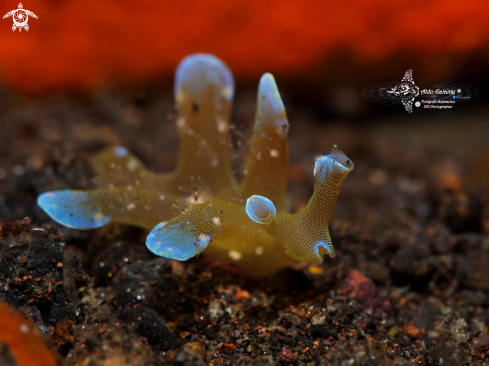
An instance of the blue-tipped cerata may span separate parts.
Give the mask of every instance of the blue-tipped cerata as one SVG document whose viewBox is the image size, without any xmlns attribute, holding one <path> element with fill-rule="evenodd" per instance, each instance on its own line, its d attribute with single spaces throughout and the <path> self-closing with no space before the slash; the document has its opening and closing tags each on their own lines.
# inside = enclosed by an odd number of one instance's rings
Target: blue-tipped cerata
<svg viewBox="0 0 489 366">
<path fill-rule="evenodd" d="M 251 219 L 256 222 L 260 224 L 268 224 L 272 221 L 276 214 L 276 210 L 275 206 L 268 198 L 261 196 L 254 195 L 250 197 L 247 201 L 246 206 L 246 212 Z"/>
<path fill-rule="evenodd" d="M 83 230 L 99 228 L 107 224 L 111 220 L 110 216 L 104 214 L 101 210 L 100 206 L 90 198 L 89 194 L 85 191 L 66 190 L 47 192 L 40 195 L 37 200 L 38 205 L 55 221 L 65 226 L 75 229 Z"/>
<path fill-rule="evenodd" d="M 273 130 L 277 136 L 284 140 L 287 138 L 288 124 L 284 105 L 277 87 L 274 77 L 269 73 L 265 73 L 260 80 L 258 95 L 257 114 L 257 118 L 256 123 L 263 125 Z"/>
<path fill-rule="evenodd" d="M 175 95 L 178 97 L 182 89 L 186 89 L 188 93 L 199 94 L 210 87 L 218 88 L 219 93 L 216 95 L 220 95 L 229 102 L 232 100 L 234 93 L 234 79 L 228 67 L 219 59 L 212 54 L 197 53 L 183 59 L 176 70 L 174 87 Z"/>
<path fill-rule="evenodd" d="M 187 260 L 201 253 L 207 246 L 211 240 L 211 235 L 207 233 L 201 233 L 190 221 L 178 222 L 163 222 L 159 224 L 151 231 L 146 240 L 146 245 L 148 249 L 156 255 L 176 260 L 183 261 Z"/>
<path fill-rule="evenodd" d="M 284 105 L 279 92 L 273 75 L 269 73 L 265 73 L 260 79 L 259 88 L 259 93 L 258 98 L 259 102 L 258 106 L 259 110 L 258 113 L 264 115 L 272 117 L 280 117 L 284 113 L 285 109 Z"/>
</svg>

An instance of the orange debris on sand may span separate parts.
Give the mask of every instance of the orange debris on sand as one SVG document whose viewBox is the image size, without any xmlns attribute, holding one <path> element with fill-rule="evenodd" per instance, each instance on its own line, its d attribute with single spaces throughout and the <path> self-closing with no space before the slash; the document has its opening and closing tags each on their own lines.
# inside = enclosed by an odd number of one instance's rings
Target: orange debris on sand
<svg viewBox="0 0 489 366">
<path fill-rule="evenodd" d="M 155 76 L 171 76 L 178 62 L 185 56 L 195 52 L 214 53 L 229 64 L 239 78 L 258 77 L 268 70 L 281 78 L 293 75 L 328 57 L 336 51 L 347 51 L 364 59 L 378 60 L 398 51 L 414 52 L 428 56 L 470 52 L 485 49 L 489 40 L 489 3 L 485 0 L 425 0 L 418 3 L 381 0 L 351 0 L 346 7 L 341 2 L 328 0 L 238 0 L 229 2 L 218 0 L 196 1 L 116 0 L 100 1 L 95 0 L 77 1 L 30 0 L 28 7 L 39 19 L 29 19 L 29 32 L 10 31 L 12 19 L 3 19 L 0 25 L 3 29 L 0 39 L 0 79 L 11 87 L 28 92 L 40 92 L 50 89 L 88 89 L 107 81 L 117 82 L 147 80 Z M 2 2 L 2 15 L 11 10 L 13 3 Z"/>
<path fill-rule="evenodd" d="M 248 300 L 251 296 L 249 292 L 245 290 L 239 290 L 236 294 L 235 296 L 238 301 Z"/>
<path fill-rule="evenodd" d="M 16 360 L 18 366 L 57 366 L 56 358 L 44 345 L 41 332 L 33 325 L 7 304 L 0 301 L 0 342 L 7 345 L 10 353 Z"/>
<path fill-rule="evenodd" d="M 424 332 L 424 329 L 420 329 L 411 324 L 411 325 L 408 326 L 406 331 L 408 335 L 412 338 L 416 339 L 421 338 Z"/>
</svg>

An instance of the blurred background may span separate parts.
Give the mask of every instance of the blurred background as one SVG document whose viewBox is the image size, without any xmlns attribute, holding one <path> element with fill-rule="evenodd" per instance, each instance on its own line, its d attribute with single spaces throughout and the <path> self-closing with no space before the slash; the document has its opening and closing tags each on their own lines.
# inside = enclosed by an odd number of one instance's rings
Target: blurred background
<svg viewBox="0 0 489 366">
<path fill-rule="evenodd" d="M 183 57 L 196 52 L 213 53 L 229 65 L 236 80 L 236 94 L 232 122 L 245 132 L 232 138 L 245 142 L 253 121 L 258 81 L 263 72 L 273 72 L 285 103 L 291 126 L 291 181 L 295 181 L 296 209 L 312 191 L 312 167 L 314 155 L 328 152 L 332 143 L 338 143 L 354 160 L 367 159 L 363 165 L 367 171 L 386 159 L 391 161 L 384 169 L 391 169 L 401 157 L 407 159 L 416 154 L 416 158 L 433 164 L 426 167 L 418 166 L 420 175 L 435 171 L 434 181 L 450 188 L 458 187 L 470 177 L 470 186 L 476 183 L 488 186 L 489 149 L 487 94 L 489 83 L 489 3 L 485 0 L 413 0 L 409 1 L 351 0 L 347 5 L 337 1 L 315 0 L 243 0 L 227 1 L 87 0 L 82 2 L 70 0 L 29 0 L 22 5 L 37 15 L 39 19 L 29 18 L 29 31 L 12 31 L 12 17 L 0 21 L 0 185 L 0 208 L 3 216 L 41 215 L 35 207 L 35 196 L 48 188 L 86 188 L 92 186 L 88 159 L 107 145 L 122 144 L 132 150 L 152 169 L 163 172 L 172 170 L 176 164 L 178 140 L 174 123 L 175 114 L 172 91 L 174 70 Z M 393 107 L 375 103 L 362 97 L 362 90 L 380 82 L 400 81 L 407 69 L 413 69 L 415 83 L 421 88 L 429 88 L 438 83 L 451 80 L 468 84 L 478 89 L 480 98 L 447 111 L 417 109 L 409 115 L 402 106 Z M 19 6 L 17 1 L 2 1 L 0 8 L 3 15 Z M 25 186 L 22 197 L 18 199 L 8 193 L 19 192 L 18 181 L 8 177 L 23 177 Z M 369 184 L 385 182 L 387 175 L 379 173 Z M 376 141 L 377 153 L 372 152 L 370 142 Z M 242 163 L 236 161 L 237 173 Z"/>
<path fill-rule="evenodd" d="M 295 1 L 291 0 L 182 1 L 132 0 L 89 0 L 82 2 L 70 0 L 30 0 L 24 4 L 25 8 L 34 12 L 39 19 L 29 19 L 30 31 L 11 31 L 12 17 L 2 20 L 0 43 L 0 78 L 5 88 L 43 98 L 51 93 L 86 93 L 107 85 L 146 88 L 150 86 L 166 90 L 170 89 L 175 67 L 182 58 L 194 52 L 213 53 L 229 64 L 237 80 L 238 88 L 255 87 L 263 72 L 273 72 L 281 87 L 298 103 L 314 106 L 320 113 L 359 114 L 365 106 L 358 98 L 358 91 L 372 83 L 400 79 L 407 69 L 413 69 L 416 82 L 427 87 L 449 78 L 484 88 L 487 81 L 487 65 L 489 61 L 489 2 L 482 0 L 434 0 L 412 1 L 352 0 L 347 6 L 339 2 L 320 0 Z M 2 1 L 2 14 L 18 7 L 17 1 Z"/>
</svg>

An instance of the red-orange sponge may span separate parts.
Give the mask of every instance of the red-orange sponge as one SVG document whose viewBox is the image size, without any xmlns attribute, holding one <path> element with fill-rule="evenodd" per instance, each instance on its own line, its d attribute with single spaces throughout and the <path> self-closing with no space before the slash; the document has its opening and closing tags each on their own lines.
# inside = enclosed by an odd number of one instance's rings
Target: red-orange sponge
<svg viewBox="0 0 489 366">
<path fill-rule="evenodd" d="M 33 325 L 7 304 L 0 301 L 0 342 L 7 345 L 10 353 L 16 360 L 18 366 L 56 366 L 57 362 L 56 358 L 45 346 L 41 332 Z"/>
<path fill-rule="evenodd" d="M 265 72 L 271 72 L 281 80 L 298 74 L 339 52 L 345 52 L 360 60 L 381 60 L 397 51 L 430 61 L 436 69 L 452 62 L 450 54 L 468 55 L 473 52 L 486 50 L 489 42 L 489 2 L 485 0 L 425 0 L 421 1 L 351 0 L 346 3 L 329 0 L 237 0 L 233 1 L 211 0 L 164 1 L 156 0 L 89 0 L 81 1 L 30 0 L 24 8 L 35 13 L 39 19 L 28 17 L 29 31 L 12 31 L 12 18 L 0 19 L 0 79 L 8 85 L 23 91 L 42 92 L 48 89 L 88 89 L 106 81 L 146 81 L 157 76 L 172 76 L 179 59 L 196 52 L 212 53 L 226 62 L 239 79 L 257 78 Z M 0 5 L 0 16 L 17 8 L 17 3 L 2 1 Z"/>
</svg>

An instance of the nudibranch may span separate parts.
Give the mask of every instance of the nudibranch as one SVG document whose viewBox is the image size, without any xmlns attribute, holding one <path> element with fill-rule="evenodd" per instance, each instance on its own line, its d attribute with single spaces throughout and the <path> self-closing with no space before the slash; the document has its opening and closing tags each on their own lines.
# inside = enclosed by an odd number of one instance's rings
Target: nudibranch
<svg viewBox="0 0 489 366">
<path fill-rule="evenodd" d="M 213 55 L 195 54 L 184 58 L 176 70 L 174 90 L 178 113 L 177 124 L 180 142 L 178 166 L 174 172 L 167 174 L 155 174 L 145 168 L 141 162 L 124 147 L 112 147 L 96 156 L 94 164 L 99 188 L 94 190 L 62 190 L 43 193 L 37 198 L 38 205 L 54 220 L 68 227 L 78 229 L 95 229 L 114 221 L 151 229 L 146 241 L 147 248 L 156 255 L 183 261 L 203 253 L 224 260 L 232 260 L 250 277 L 259 278 L 282 269 L 294 260 L 322 263 L 324 255 L 335 256 L 327 227 L 344 178 L 353 168 L 353 164 L 335 145 L 329 155 L 316 157 L 314 173 L 314 193 L 304 211 L 294 214 L 287 213 L 286 198 L 289 159 L 287 138 L 289 127 L 284 106 L 272 75 L 267 73 L 262 76 L 259 85 L 255 122 L 249 155 L 246 163 L 242 181 L 238 182 L 231 168 L 230 153 L 229 120 L 234 90 L 234 81 L 230 71 L 224 63 Z"/>
</svg>

